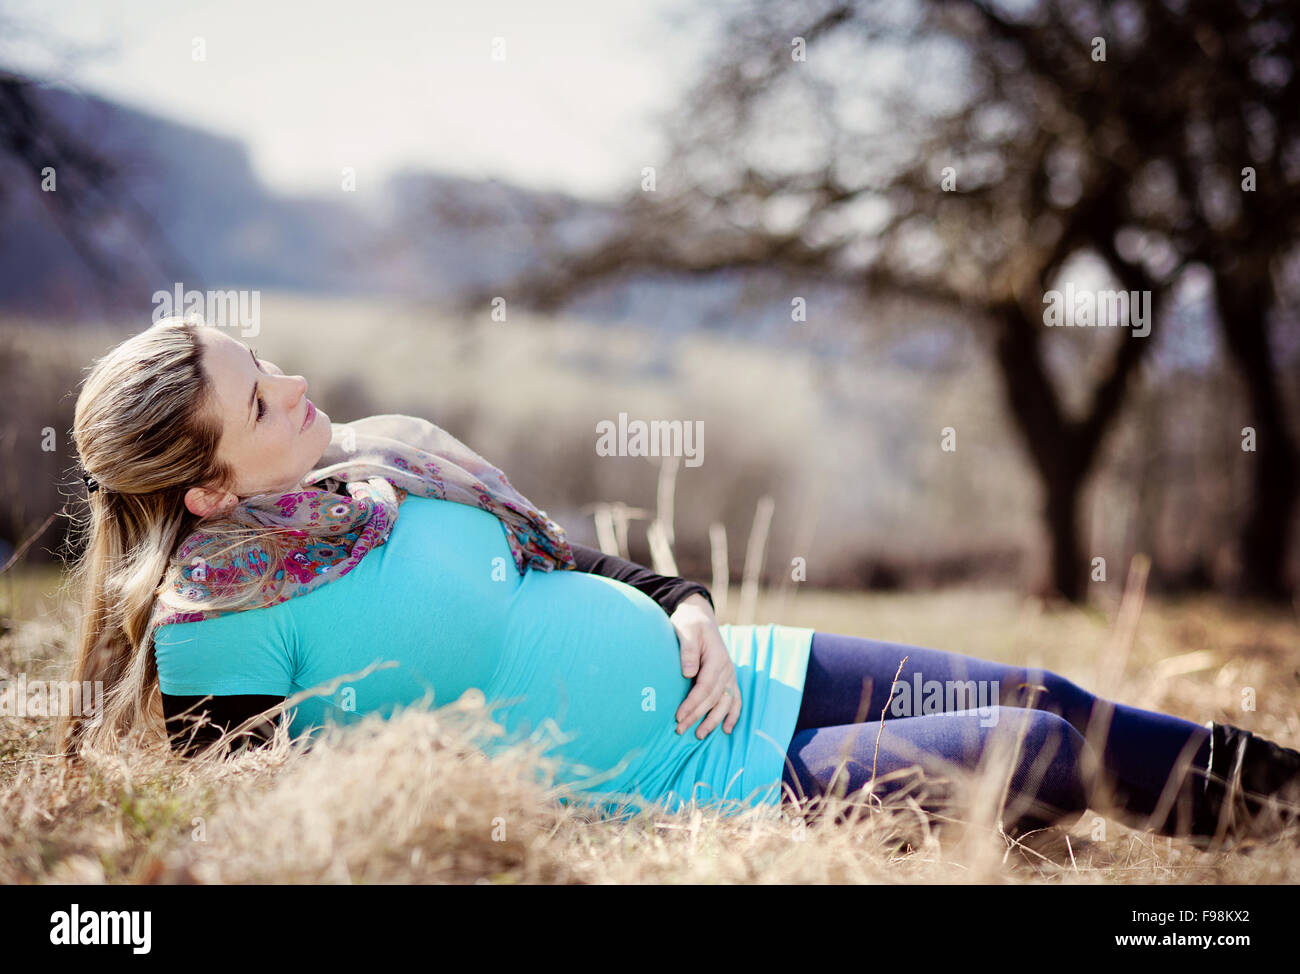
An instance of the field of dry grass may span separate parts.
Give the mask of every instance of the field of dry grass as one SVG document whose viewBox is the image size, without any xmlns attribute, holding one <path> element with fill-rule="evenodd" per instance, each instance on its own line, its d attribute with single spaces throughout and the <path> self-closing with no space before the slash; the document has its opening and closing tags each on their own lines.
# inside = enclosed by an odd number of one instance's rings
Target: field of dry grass
<svg viewBox="0 0 1300 974">
<path fill-rule="evenodd" d="M 0 883 L 1072 883 L 1292 883 L 1300 881 L 1300 843 L 1289 841 L 1229 853 L 1202 853 L 1185 842 L 1139 833 L 1089 812 L 1070 831 L 1048 830 L 1017 844 L 976 810 L 936 832 L 903 803 L 880 809 L 859 806 L 855 819 L 806 823 L 788 812 L 722 818 L 696 809 L 670 814 L 651 809 L 628 821 L 601 821 L 591 812 L 559 804 L 537 775 L 545 760 L 521 751 L 489 760 L 474 748 L 475 735 L 491 731 L 482 711 L 468 704 L 368 721 L 303 753 L 285 745 L 203 766 L 164 753 L 124 752 L 67 773 L 52 759 L 49 720 L 0 716 Z M 1132 631 L 1117 630 L 1114 611 L 1055 608 L 999 591 L 958 590 L 924 595 L 851 595 L 789 589 L 760 597 L 757 618 L 947 649 L 994 659 L 1043 665 L 1118 701 L 1163 710 L 1200 722 L 1213 718 L 1235 722 L 1288 745 L 1300 745 L 1296 619 L 1288 614 L 1247 613 L 1212 599 L 1175 604 L 1146 601 Z M 58 578 L 45 571 L 0 577 L 0 616 L 12 621 L 0 640 L 0 675 L 54 676 L 67 660 L 69 611 L 47 598 Z M 1257 692 L 1258 710 L 1243 714 L 1239 704 L 1248 686 Z"/>
</svg>

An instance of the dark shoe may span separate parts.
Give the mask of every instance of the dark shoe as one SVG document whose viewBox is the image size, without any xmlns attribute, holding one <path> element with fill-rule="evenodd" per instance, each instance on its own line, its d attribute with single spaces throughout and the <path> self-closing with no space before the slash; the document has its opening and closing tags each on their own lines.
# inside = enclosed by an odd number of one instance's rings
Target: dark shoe
<svg viewBox="0 0 1300 974">
<path fill-rule="evenodd" d="M 1199 847 L 1210 848 L 1247 839 L 1273 840 L 1290 826 L 1300 823 L 1300 752 L 1281 746 L 1240 728 L 1211 721 L 1210 757 L 1208 771 L 1193 771 L 1197 779 L 1194 789 L 1191 841 Z"/>
</svg>

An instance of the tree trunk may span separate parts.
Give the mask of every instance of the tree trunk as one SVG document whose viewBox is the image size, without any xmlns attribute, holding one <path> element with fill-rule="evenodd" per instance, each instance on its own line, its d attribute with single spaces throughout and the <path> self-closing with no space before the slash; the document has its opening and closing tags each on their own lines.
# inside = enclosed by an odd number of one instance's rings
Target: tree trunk
<svg viewBox="0 0 1300 974">
<path fill-rule="evenodd" d="M 1044 514 L 1049 535 L 1050 579 L 1053 593 L 1072 602 L 1079 603 L 1085 600 L 1087 592 L 1087 561 L 1081 550 L 1078 511 L 1084 480 L 1084 476 L 1072 476 L 1046 482 L 1047 493 Z"/>
<path fill-rule="evenodd" d="M 1071 456 L 1069 424 L 1062 411 L 1038 349 L 1039 333 L 1017 304 L 1003 305 L 998 316 L 1000 328 L 996 345 L 996 356 L 1011 417 L 1019 430 L 1046 496 L 1042 513 L 1049 546 L 1049 574 L 1042 591 L 1076 602 L 1085 598 L 1079 555 L 1078 501 L 1086 464 L 1077 464 Z"/>
<path fill-rule="evenodd" d="M 1283 402 L 1270 362 L 1267 333 L 1267 310 L 1274 299 L 1266 261 L 1239 257 L 1232 269 L 1216 272 L 1216 292 L 1221 332 L 1248 395 L 1256 452 L 1242 455 L 1254 459 L 1251 499 L 1238 541 L 1242 570 L 1239 586 L 1242 595 L 1268 600 L 1290 602 L 1293 587 L 1287 576 L 1287 559 L 1300 482 L 1300 457 L 1287 425 Z"/>
<path fill-rule="evenodd" d="M 1011 301 L 996 308 L 998 331 L 995 351 L 1011 416 L 1019 431 L 1046 493 L 1042 514 L 1049 541 L 1049 567 L 1048 591 L 1074 602 L 1083 602 L 1087 595 L 1088 561 L 1082 550 L 1079 510 L 1085 483 L 1095 461 L 1102 438 L 1119 413 L 1127 391 L 1128 380 L 1151 344 L 1151 337 L 1136 338 L 1124 335 L 1105 375 L 1094 391 L 1090 412 L 1076 420 L 1064 414 L 1039 351 L 1041 324 L 1029 318 L 1019 304 Z"/>
</svg>

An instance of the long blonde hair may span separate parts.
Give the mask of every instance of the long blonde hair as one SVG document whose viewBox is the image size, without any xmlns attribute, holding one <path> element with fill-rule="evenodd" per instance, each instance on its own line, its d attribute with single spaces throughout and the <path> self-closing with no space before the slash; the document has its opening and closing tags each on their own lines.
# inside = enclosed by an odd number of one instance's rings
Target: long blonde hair
<svg viewBox="0 0 1300 974">
<path fill-rule="evenodd" d="M 80 602 L 73 681 L 103 681 L 102 720 L 62 713 L 55 733 L 63 756 L 75 758 L 83 747 L 114 749 L 126 735 L 136 734 L 142 743 L 166 739 L 152 638 L 155 603 L 169 589 L 180 569 L 172 555 L 200 520 L 184 504 L 186 490 L 199 485 L 230 489 L 236 472 L 217 457 L 222 428 L 210 377 L 204 367 L 199 321 L 171 316 L 119 344 L 94 363 L 76 402 L 73 439 L 83 467 L 101 487 L 87 495 L 87 517 L 78 525 L 86 550 L 69 573 L 65 588 Z M 204 531 L 221 534 L 234 547 L 262 546 L 277 564 L 286 549 L 278 531 L 221 519 L 204 519 Z M 223 607 L 242 604 L 258 592 L 258 579 L 220 600 Z"/>
</svg>

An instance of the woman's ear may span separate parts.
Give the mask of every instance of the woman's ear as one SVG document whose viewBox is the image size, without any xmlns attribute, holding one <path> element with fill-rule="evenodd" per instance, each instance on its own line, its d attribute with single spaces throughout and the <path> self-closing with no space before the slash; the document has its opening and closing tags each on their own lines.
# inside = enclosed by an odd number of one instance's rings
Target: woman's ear
<svg viewBox="0 0 1300 974">
<path fill-rule="evenodd" d="M 200 487 L 194 487 L 187 490 L 185 496 L 185 505 L 190 512 L 201 518 L 206 518 L 227 513 L 238 504 L 240 498 L 232 492 Z"/>
</svg>

